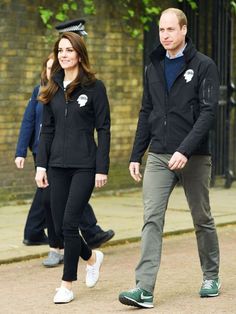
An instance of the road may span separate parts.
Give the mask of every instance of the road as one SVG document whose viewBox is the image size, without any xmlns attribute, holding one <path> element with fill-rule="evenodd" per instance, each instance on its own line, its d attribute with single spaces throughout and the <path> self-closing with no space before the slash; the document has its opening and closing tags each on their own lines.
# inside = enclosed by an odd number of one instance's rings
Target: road
<svg viewBox="0 0 236 314">
<path fill-rule="evenodd" d="M 168 237 L 164 239 L 162 262 L 155 291 L 155 309 L 141 310 L 119 304 L 118 295 L 120 291 L 134 287 L 134 268 L 139 258 L 139 243 L 134 243 L 104 248 L 105 257 L 100 279 L 96 287 L 90 289 L 85 287 L 85 262 L 81 261 L 79 268 L 79 279 L 74 285 L 73 289 L 76 297 L 74 301 L 65 305 L 55 305 L 52 301 L 54 290 L 59 284 L 63 266 L 51 269 L 45 269 L 42 265 L 42 259 L 33 260 L 0 266 L 1 289 L 0 304 L 0 313 L 8 314 L 34 314 L 63 313 L 67 314 L 74 313 L 85 314 L 132 313 L 148 311 L 148 313 L 169 314 L 197 314 L 206 313 L 211 314 L 236 313 L 236 225 L 218 229 L 221 252 L 221 268 L 220 275 L 222 283 L 222 292 L 219 297 L 202 299 L 197 295 L 202 281 L 194 233 Z"/>
</svg>

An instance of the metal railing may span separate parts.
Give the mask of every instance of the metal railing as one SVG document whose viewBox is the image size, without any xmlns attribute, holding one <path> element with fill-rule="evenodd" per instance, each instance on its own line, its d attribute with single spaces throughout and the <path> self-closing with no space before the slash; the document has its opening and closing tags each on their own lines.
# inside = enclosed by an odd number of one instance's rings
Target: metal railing
<svg viewBox="0 0 236 314">
<path fill-rule="evenodd" d="M 225 187 L 229 188 L 234 180 L 236 180 L 236 103 L 233 98 L 234 91 L 236 91 L 232 82 L 232 70 L 233 62 L 236 58 L 233 54 L 232 47 L 233 38 L 232 29 L 232 19 L 231 12 L 228 0 L 205 0 L 203 1 L 197 0 L 198 9 L 193 11 L 186 0 L 180 3 L 180 8 L 186 13 L 188 20 L 188 34 L 192 39 L 197 49 L 212 58 L 216 63 L 219 71 L 220 79 L 220 94 L 219 105 L 217 111 L 217 119 L 214 128 L 211 132 L 211 145 L 213 165 L 212 178 L 212 186 L 218 178 L 223 178 Z M 150 24 L 150 30 L 144 34 L 144 68 L 149 62 L 148 56 L 154 45 L 155 39 L 158 39 L 157 32 L 157 25 L 155 21 Z"/>
</svg>

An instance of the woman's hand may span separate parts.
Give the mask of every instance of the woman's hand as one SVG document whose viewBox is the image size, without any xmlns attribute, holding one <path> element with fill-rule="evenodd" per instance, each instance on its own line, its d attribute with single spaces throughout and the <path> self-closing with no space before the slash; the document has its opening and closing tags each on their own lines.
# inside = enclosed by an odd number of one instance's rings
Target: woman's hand
<svg viewBox="0 0 236 314">
<path fill-rule="evenodd" d="M 39 169 L 37 168 L 35 179 L 36 183 L 39 188 L 45 188 L 49 185 L 48 182 L 47 176 L 46 169 L 45 170 L 43 169 Z"/>
<path fill-rule="evenodd" d="M 95 186 L 96 188 L 100 188 L 106 184 L 107 182 L 108 176 L 104 174 L 96 174 L 95 177 Z"/>
<path fill-rule="evenodd" d="M 25 168 L 24 167 L 25 158 L 23 157 L 16 157 L 15 159 L 15 163 L 17 167 L 17 168 L 21 169 Z"/>
</svg>

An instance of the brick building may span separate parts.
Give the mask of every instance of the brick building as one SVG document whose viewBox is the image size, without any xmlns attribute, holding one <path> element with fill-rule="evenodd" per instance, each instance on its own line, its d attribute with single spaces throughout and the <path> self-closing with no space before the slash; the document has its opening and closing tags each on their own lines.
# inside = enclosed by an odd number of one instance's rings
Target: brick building
<svg viewBox="0 0 236 314">
<path fill-rule="evenodd" d="M 31 197 L 35 189 L 33 163 L 32 157 L 29 151 L 24 171 L 16 169 L 14 162 L 15 149 L 23 113 L 35 85 L 39 83 L 39 77 L 42 61 L 50 52 L 52 44 L 46 43 L 43 36 L 51 34 L 57 39 L 57 34 L 55 30 L 47 31 L 40 18 L 38 10 L 39 5 L 50 7 L 57 6 L 59 1 L 45 0 L 2 0 L 0 4 L 0 35 L 1 45 L 0 68 L 0 194 L 0 201 L 17 200 Z M 95 0 L 97 10 L 96 15 L 86 17 L 87 22 L 86 29 L 89 35 L 86 41 L 92 66 L 97 73 L 97 77 L 103 80 L 107 88 L 111 108 L 112 128 L 111 161 L 109 184 L 102 190 L 117 190 L 134 186 L 133 180 L 129 177 L 128 166 L 129 157 L 134 135 L 141 98 L 143 78 L 143 52 L 138 49 L 138 45 L 143 42 L 143 38 L 133 39 L 125 32 L 123 23 L 116 9 L 117 1 L 113 0 Z M 220 23 L 222 16 L 216 17 L 224 10 L 218 9 L 228 1 L 226 0 L 204 0 L 198 1 L 199 11 L 193 16 L 193 12 L 189 12 L 191 28 L 195 33 L 191 34 L 196 42 L 199 37 L 199 49 L 212 57 L 212 43 L 221 45 L 221 40 L 214 38 L 214 27 Z M 230 168 L 236 173 L 236 107 L 231 107 L 229 120 L 231 135 L 229 141 L 230 149 L 222 144 L 222 150 L 216 159 L 220 161 L 224 159 L 225 152 L 230 150 Z M 163 8 L 177 5 L 177 1 L 169 1 L 157 1 Z M 219 164 L 219 175 L 223 174 L 229 170 L 227 164 Z M 80 8 L 70 19 L 83 16 L 82 9 Z M 153 32 L 146 43 L 146 47 L 153 45 Z M 235 78 L 234 63 L 231 61 L 232 77 Z M 222 29 L 220 38 L 224 38 L 227 30 Z M 235 52 L 233 44 L 231 59 L 234 60 Z M 224 65 L 225 56 L 218 61 Z M 232 43 L 235 34 L 231 34 L 231 39 Z M 203 24 L 209 20 L 214 23 Z M 230 98 L 228 92 L 226 101 Z M 216 19 L 215 23 L 212 18 L 212 15 Z M 224 46 L 221 53 L 225 53 Z M 223 126 L 219 132 L 225 130 Z M 224 144 L 224 138 L 220 139 Z M 224 108 L 227 113 L 228 108 Z"/>
<path fill-rule="evenodd" d="M 17 199 L 30 197 L 35 189 L 33 163 L 30 151 L 29 151 L 24 171 L 16 169 L 14 162 L 15 150 L 22 116 L 33 88 L 39 81 L 42 60 L 47 56 L 51 46 L 43 40 L 46 29 L 42 23 L 37 9 L 39 5 L 49 6 L 49 1 L 9 0 L 2 0 L 0 6 L 0 32 L 2 49 L 0 67 L 1 72 L 0 81 L 1 90 L 0 95 L 0 156 L 0 201 Z M 131 39 L 129 35 L 124 32 L 120 19 L 114 12 L 115 1 L 102 0 L 97 7 L 97 15 L 86 18 L 87 22 L 86 29 L 89 35 L 86 41 L 92 66 L 97 73 L 97 77 L 103 80 L 106 85 L 111 107 L 112 129 L 111 162 L 109 181 L 106 189 L 118 189 L 127 187 L 132 183 L 128 171 L 128 160 L 137 120 L 137 114 L 139 109 L 142 89 L 142 52 L 138 48 L 138 41 Z M 56 31 L 50 31 L 57 39 Z M 78 13 L 72 18 L 82 15 Z"/>
</svg>

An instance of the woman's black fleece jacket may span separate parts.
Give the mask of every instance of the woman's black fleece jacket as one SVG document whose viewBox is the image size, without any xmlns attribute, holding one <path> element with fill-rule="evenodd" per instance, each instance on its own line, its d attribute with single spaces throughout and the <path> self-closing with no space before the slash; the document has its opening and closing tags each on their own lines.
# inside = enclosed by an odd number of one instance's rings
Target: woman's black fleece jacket
<svg viewBox="0 0 236 314">
<path fill-rule="evenodd" d="M 101 80 L 97 80 L 92 84 L 86 87 L 79 84 L 72 94 L 70 100 L 66 101 L 65 93 L 63 85 L 64 72 L 60 71 L 54 78 L 59 87 L 56 93 L 48 104 L 45 104 L 43 108 L 43 121 L 40 139 L 36 165 L 40 167 L 48 168 L 48 166 L 54 167 L 67 168 L 94 169 L 96 173 L 107 174 L 109 167 L 110 133 L 110 116 L 109 105 L 105 87 Z M 95 128 L 97 132 L 97 144 L 94 137 Z"/>
</svg>

